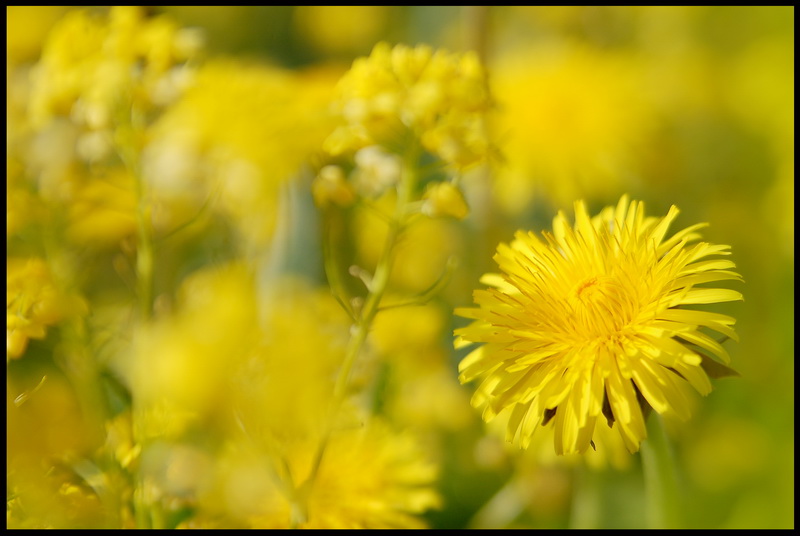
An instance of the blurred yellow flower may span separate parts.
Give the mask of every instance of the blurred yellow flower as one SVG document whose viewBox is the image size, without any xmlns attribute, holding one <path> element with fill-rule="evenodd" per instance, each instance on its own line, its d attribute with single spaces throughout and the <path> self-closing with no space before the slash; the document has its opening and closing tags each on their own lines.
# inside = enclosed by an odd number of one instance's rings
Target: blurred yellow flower
<svg viewBox="0 0 800 536">
<path fill-rule="evenodd" d="M 46 335 L 47 328 L 57 323 L 69 315 L 86 313 L 87 305 L 81 298 L 66 293 L 58 289 L 52 275 L 45 262 L 40 258 L 15 259 L 7 259 L 7 359 L 20 357 L 26 350 L 30 338 L 43 339 Z"/>
<path fill-rule="evenodd" d="M 106 173 L 101 172 L 78 186 L 68 207 L 69 224 L 67 230 L 67 236 L 78 244 L 115 245 L 122 239 L 135 233 L 136 225 L 136 202 L 134 178 L 123 168 L 112 168 Z"/>
<path fill-rule="evenodd" d="M 355 200 L 355 192 L 353 188 L 347 181 L 341 167 L 334 165 L 327 165 L 320 169 L 311 186 L 313 198 L 318 207 L 324 207 L 329 205 L 350 206 Z"/>
<path fill-rule="evenodd" d="M 176 95 L 175 86 L 180 79 L 171 69 L 196 55 L 202 43 L 190 30 L 180 29 L 165 17 L 147 18 L 138 6 L 113 6 L 105 17 L 86 10 L 76 10 L 67 13 L 51 31 L 43 48 L 41 58 L 31 74 L 32 82 L 30 109 L 34 125 L 40 125 L 56 116 L 70 117 L 75 122 L 93 129 L 108 128 L 121 106 L 129 108 L 134 101 L 142 112 L 153 106 L 166 104 Z"/>
<path fill-rule="evenodd" d="M 423 196 L 424 203 L 421 210 L 425 214 L 432 217 L 441 216 L 448 216 L 458 219 L 464 219 L 469 213 L 469 209 L 462 193 L 453 183 L 446 182 L 430 184 Z"/>
<path fill-rule="evenodd" d="M 709 329 L 735 340 L 734 319 L 722 314 L 691 309 L 685 306 L 740 300 L 743 296 L 734 290 L 695 287 L 703 283 L 740 279 L 732 261 L 707 257 L 729 254 L 729 246 L 700 242 L 689 247 L 688 243 L 697 240 L 702 223 L 690 226 L 665 239 L 668 228 L 679 212 L 674 205 L 664 218 L 645 217 L 643 203 L 621 198 L 616 208 L 607 207 L 591 220 L 582 201 L 575 204 L 576 223 L 572 228 L 561 211 L 554 219 L 552 233 L 545 232 L 543 241 L 532 232 L 518 232 L 510 246 L 502 243 L 495 258 L 504 275 L 486 274 L 481 281 L 495 288 L 474 291 L 477 307 L 456 309 L 456 314 L 476 320 L 468 326 L 455 331 L 457 348 L 481 342 L 459 365 L 461 383 L 484 377 L 471 402 L 476 406 L 484 406 L 483 417 L 488 421 L 504 409 L 510 409 L 507 440 L 518 437 L 521 447 L 527 448 L 537 427 L 552 424 L 556 454 L 583 453 L 590 447 L 598 419 L 605 416 L 610 426 L 616 426 L 629 451 L 635 452 L 646 435 L 643 407 L 683 419 L 689 418 L 688 384 L 705 396 L 712 388 L 706 371 L 711 355 L 727 363 L 730 357 L 720 343 L 702 330 Z"/>
<path fill-rule="evenodd" d="M 29 224 L 36 220 L 41 212 L 38 200 L 25 180 L 24 175 L 24 168 L 19 160 L 9 157 L 7 159 L 7 179 L 6 183 L 7 191 L 7 237 L 17 234 Z"/>
<path fill-rule="evenodd" d="M 143 156 L 143 173 L 156 196 L 167 199 L 188 197 L 200 202 L 208 195 L 215 195 L 216 207 L 234 222 L 244 238 L 256 244 L 262 244 L 274 235 L 281 187 L 301 172 L 303 166 L 318 149 L 330 128 L 331 118 L 326 109 L 335 80 L 330 72 L 322 70 L 300 74 L 268 66 L 230 60 L 214 60 L 200 68 L 185 95 L 163 115 L 153 127 L 152 136 Z"/>
<path fill-rule="evenodd" d="M 645 142 L 653 126 L 655 115 L 644 90 L 644 73 L 634 57 L 621 52 L 610 52 L 567 41 L 559 41 L 512 49 L 497 57 L 492 70 L 492 86 L 498 102 L 497 129 L 498 142 L 506 161 L 498 167 L 495 179 L 495 193 L 502 208 L 514 215 L 521 213 L 539 195 L 556 207 L 578 198 L 601 199 L 615 194 L 637 174 L 640 155 L 647 147 Z"/>
<path fill-rule="evenodd" d="M 34 60 L 38 57 L 47 33 L 68 8 L 68 6 L 7 6 L 7 59 L 10 64 L 17 64 Z"/>
<path fill-rule="evenodd" d="M 375 418 L 361 427 L 337 432 L 329 442 L 316 480 L 313 485 L 290 491 L 276 482 L 273 475 L 263 469 L 264 462 L 235 450 L 221 460 L 220 482 L 202 500 L 209 503 L 209 511 L 225 507 L 227 515 L 240 520 L 245 520 L 254 528 L 350 529 L 355 528 L 425 528 L 425 522 L 417 516 L 428 510 L 440 506 L 440 498 L 433 487 L 438 477 L 438 467 L 430 461 L 416 436 L 394 431 L 385 423 Z M 303 482 L 309 474 L 315 444 L 308 442 L 296 446 L 284 459 L 286 470 L 297 482 Z M 219 492 L 224 490 L 228 495 L 220 497 Z"/>
<path fill-rule="evenodd" d="M 238 370 L 232 372 L 231 377 L 235 387 L 229 402 L 236 410 L 238 417 L 251 436 L 274 455 L 286 455 L 299 443 L 319 441 L 327 425 L 334 387 L 334 379 L 344 358 L 349 326 L 346 314 L 327 291 L 314 289 L 299 279 L 284 278 L 273 282 L 276 286 L 265 298 L 261 311 L 259 338 L 250 350 L 249 357 Z"/>
<path fill-rule="evenodd" d="M 309 518 L 306 526 L 324 528 L 425 528 L 425 523 L 416 516 L 440 505 L 440 499 L 433 486 L 438 476 L 438 468 L 426 458 L 425 452 L 412 435 L 393 432 L 388 426 L 376 420 L 361 429 L 342 432 L 333 438 L 326 450 L 328 458 L 321 468 L 317 481 L 310 491 L 308 507 Z"/>
<path fill-rule="evenodd" d="M 416 429 L 434 430 L 440 427 L 450 430 L 463 430 L 474 417 L 468 406 L 468 396 L 452 374 L 452 366 L 443 341 L 447 318 L 441 304 L 429 303 L 424 305 L 412 305 L 386 309 L 376 316 L 370 336 L 370 343 L 388 371 L 385 392 L 381 393 L 384 410 L 394 421 Z M 399 302 L 403 297 L 395 297 Z"/>
<path fill-rule="evenodd" d="M 202 270 L 192 274 L 182 284 L 174 314 L 160 319 L 142 331 L 136 341 L 135 356 L 130 365 L 132 391 L 138 402 L 137 425 L 141 427 L 138 437 L 178 437 L 193 420 L 201 420 L 217 411 L 224 411 L 225 402 L 231 393 L 231 377 L 247 356 L 253 344 L 256 315 L 253 276 L 243 265 L 234 264 L 213 270 Z"/>
<path fill-rule="evenodd" d="M 492 105 L 485 72 L 475 53 L 456 54 L 422 45 L 413 48 L 403 45 L 392 46 L 382 42 L 376 45 L 369 57 L 357 59 L 338 84 L 338 97 L 334 104 L 344 123 L 329 136 L 324 147 L 331 155 L 338 155 L 376 144 L 384 146 L 399 154 L 408 132 L 417 138 L 424 148 L 459 169 L 472 165 L 486 157 L 490 149 L 484 117 Z"/>
</svg>

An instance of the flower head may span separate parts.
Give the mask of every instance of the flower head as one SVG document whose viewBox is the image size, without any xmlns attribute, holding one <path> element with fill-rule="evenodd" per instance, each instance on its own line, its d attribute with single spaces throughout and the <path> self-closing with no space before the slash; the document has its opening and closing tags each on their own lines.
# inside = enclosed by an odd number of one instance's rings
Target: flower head
<svg viewBox="0 0 800 536">
<path fill-rule="evenodd" d="M 201 47 L 201 39 L 191 30 L 178 28 L 173 22 L 163 17 L 147 18 L 141 8 L 134 6 L 115 6 L 109 10 L 107 17 L 99 17 L 86 10 L 71 11 L 56 24 L 43 48 L 41 58 L 32 74 L 33 84 L 30 100 L 30 110 L 34 124 L 41 125 L 55 117 L 67 116 L 91 129 L 101 129 L 109 127 L 118 107 L 126 96 L 145 108 L 169 103 L 177 90 L 175 79 L 187 61 L 195 57 Z"/>
<path fill-rule="evenodd" d="M 350 70 L 340 81 L 335 106 L 344 123 L 326 141 L 326 150 L 334 155 L 350 152 L 375 144 L 392 147 L 403 141 L 408 131 L 429 151 L 458 168 L 468 166 L 485 157 L 489 149 L 484 118 L 492 104 L 484 71 L 475 53 L 453 54 L 443 50 L 433 51 L 430 47 L 422 45 L 413 48 L 403 45 L 391 47 L 386 43 L 378 43 L 369 57 L 357 59 Z"/>
<path fill-rule="evenodd" d="M 511 245 L 501 244 L 495 257 L 503 274 L 488 274 L 481 280 L 495 288 L 475 291 L 476 308 L 457 309 L 456 313 L 475 321 L 457 332 L 456 346 L 483 343 L 459 364 L 461 382 L 484 378 L 472 400 L 474 406 L 484 405 L 483 418 L 489 420 L 502 410 L 510 410 L 507 439 L 518 437 L 522 447 L 526 449 L 537 426 L 552 425 L 555 433 L 555 450 L 559 454 L 587 451 L 599 420 L 616 427 L 630 452 L 635 452 L 646 435 L 642 407 L 683 419 L 689 418 L 688 385 L 705 395 L 711 391 L 709 376 L 715 368 L 710 356 L 729 363 L 727 351 L 708 333 L 709 329 L 736 340 L 731 316 L 686 307 L 742 299 L 741 293 L 727 289 L 698 287 L 702 283 L 740 279 L 731 261 L 712 257 L 729 254 L 729 246 L 697 242 L 702 223 L 690 226 L 667 238 L 667 229 L 679 212 L 674 205 L 664 218 L 645 217 L 643 203 L 622 198 L 616 207 L 608 207 L 591 219 L 582 201 L 575 204 L 576 222 L 572 228 L 562 212 L 554 218 L 553 233 L 543 232 L 543 240 L 531 232 L 518 232 Z"/>
</svg>

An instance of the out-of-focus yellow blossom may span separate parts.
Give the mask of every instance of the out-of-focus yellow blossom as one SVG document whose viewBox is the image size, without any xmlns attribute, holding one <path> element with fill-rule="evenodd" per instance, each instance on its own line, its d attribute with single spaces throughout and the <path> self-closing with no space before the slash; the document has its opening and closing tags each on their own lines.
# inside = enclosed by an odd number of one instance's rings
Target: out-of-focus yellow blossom
<svg viewBox="0 0 800 536">
<path fill-rule="evenodd" d="M 14 145 L 9 150 L 22 160 L 31 191 L 40 196 L 55 219 L 67 219 L 67 236 L 86 245 L 107 245 L 116 243 L 133 232 L 137 197 L 134 179 L 139 167 L 138 157 L 144 130 L 154 114 L 177 97 L 189 80 L 188 62 L 198 54 L 200 39 L 194 30 L 181 29 L 164 17 L 146 17 L 143 9 L 133 6 L 118 6 L 105 10 L 76 10 L 66 13 L 49 34 L 39 60 L 24 77 L 25 85 L 10 84 L 10 107 L 14 112 L 9 128 Z M 27 111 L 23 117 L 15 111 L 20 107 Z M 120 156 L 127 171 L 121 171 Z"/>
<path fill-rule="evenodd" d="M 220 460 L 219 482 L 209 489 L 209 495 L 201 499 L 211 512 L 224 508 L 234 520 L 245 520 L 254 528 L 296 528 L 338 529 L 361 528 L 425 528 L 425 522 L 417 516 L 440 505 L 440 499 L 434 487 L 438 474 L 438 467 L 431 462 L 416 437 L 410 434 L 394 432 L 387 424 L 373 418 L 361 427 L 339 431 L 333 435 L 327 447 L 314 485 L 293 492 L 278 484 L 263 460 L 246 452 L 235 450 Z M 297 444 L 283 461 L 286 471 L 296 483 L 303 482 L 309 475 L 315 444 Z"/>
<path fill-rule="evenodd" d="M 97 527 L 103 523 L 109 513 L 104 510 L 97 494 L 73 468 L 73 463 L 90 455 L 100 444 L 79 404 L 74 387 L 55 369 L 37 368 L 43 375 L 37 386 L 33 386 L 31 379 L 17 373 L 20 369 L 9 368 L 7 384 L 7 424 L 9 432 L 7 439 L 7 487 L 10 499 L 7 505 L 7 528 L 54 528 Z"/>
<path fill-rule="evenodd" d="M 259 245 L 271 238 L 274 231 L 281 187 L 298 174 L 311 156 L 317 151 L 330 127 L 331 118 L 327 111 L 327 104 L 334 82 L 331 72 L 322 70 L 299 74 L 272 67 L 217 59 L 200 68 L 191 87 L 179 101 L 154 125 L 151 140 L 144 154 L 144 174 L 155 195 L 166 198 L 190 196 L 200 202 L 208 195 L 214 195 L 219 209 L 233 220 L 244 237 Z"/>
<path fill-rule="evenodd" d="M 286 280 L 269 289 L 262 307 L 257 306 L 259 292 L 252 274 L 241 264 L 220 269 L 204 270 L 194 274 L 183 284 L 175 314 L 156 323 L 142 339 L 134 364 L 134 392 L 146 412 L 138 419 L 148 437 L 178 437 L 194 423 L 212 420 L 231 428 L 235 420 L 259 446 L 274 455 L 292 450 L 294 443 L 319 439 L 326 425 L 336 372 L 342 361 L 348 332 L 345 314 L 328 293 L 315 292 L 299 282 Z"/>
<path fill-rule="evenodd" d="M 59 289 L 45 262 L 38 258 L 14 258 L 7 260 L 7 359 L 17 358 L 23 355 L 31 338 L 42 339 L 46 336 L 47 328 L 59 322 L 68 316 L 87 313 L 87 304 L 80 297 L 68 294 Z"/>
<path fill-rule="evenodd" d="M 247 360 L 233 376 L 235 388 L 231 401 L 249 435 L 274 455 L 288 456 L 298 443 L 319 441 L 328 423 L 336 375 L 344 357 L 349 324 L 345 313 L 328 292 L 314 290 L 300 281 L 286 279 L 274 283 L 278 286 L 268 295 L 263 309 L 259 337 Z M 355 377 L 354 382 L 363 381 Z"/>
<path fill-rule="evenodd" d="M 654 111 L 643 90 L 643 71 L 634 58 L 621 52 L 605 51 L 566 41 L 551 42 L 509 50 L 498 56 L 494 64 L 492 81 L 499 108 L 497 128 L 498 141 L 506 161 L 498 167 L 495 179 L 495 191 L 499 204 L 512 215 L 518 215 L 538 196 L 542 196 L 555 206 L 564 205 L 579 197 L 605 200 L 624 186 L 630 186 L 639 169 L 639 161 L 655 120 Z"/>
<path fill-rule="evenodd" d="M 223 411 L 231 394 L 231 377 L 248 355 L 254 342 L 254 332 L 257 316 L 253 277 L 244 266 L 233 265 L 214 271 L 203 271 L 193 274 L 182 284 L 175 315 L 158 321 L 140 336 L 130 371 L 132 378 L 132 391 L 138 402 L 138 407 L 143 414 L 135 416 L 138 425 L 145 428 L 149 437 L 179 436 L 192 422 L 206 418 L 217 410 Z"/>
<path fill-rule="evenodd" d="M 511 245 L 501 244 L 495 257 L 504 275 L 488 274 L 482 280 L 493 288 L 474 292 L 477 308 L 457 309 L 457 314 L 475 320 L 469 326 L 456 330 L 458 348 L 481 342 L 459 365 L 461 382 L 484 379 L 472 398 L 473 406 L 484 406 L 483 418 L 488 421 L 504 410 L 510 410 L 506 439 L 518 438 L 522 447 L 527 448 L 535 431 L 549 424 L 554 427 L 554 445 L 556 454 L 586 453 L 597 427 L 607 422 L 618 430 L 628 450 L 635 453 L 646 436 L 644 407 L 684 420 L 690 417 L 689 386 L 704 395 L 712 391 L 707 369 L 713 362 L 709 354 L 726 363 L 731 359 L 723 346 L 704 331 L 709 329 L 736 340 L 735 319 L 719 313 L 689 309 L 684 306 L 742 300 L 741 293 L 728 289 L 699 287 L 704 283 L 741 279 L 732 262 L 712 257 L 729 254 L 729 247 L 702 242 L 689 246 L 705 223 L 688 227 L 666 239 L 667 229 L 679 212 L 674 205 L 664 218 L 645 217 L 643 203 L 631 202 L 623 195 L 616 207 L 608 207 L 591 219 L 583 202 L 576 202 L 574 229 L 561 211 L 553 221 L 553 233 L 544 233 L 544 242 L 531 232 L 518 232 Z"/>
<path fill-rule="evenodd" d="M 445 350 L 443 341 L 446 319 L 442 306 L 432 304 L 414 305 L 386 309 L 376 316 L 370 336 L 371 346 L 389 368 L 389 383 L 384 402 L 386 412 L 396 422 L 419 429 L 435 430 L 439 427 L 451 430 L 463 429 L 472 418 L 468 405 L 468 397 L 453 376 L 452 367 L 448 360 L 449 355 Z M 386 303 L 404 298 L 388 296 Z"/>
<path fill-rule="evenodd" d="M 423 197 L 424 202 L 421 210 L 423 214 L 433 217 L 442 216 L 449 216 L 459 220 L 465 218 L 469 213 L 469 209 L 462 193 L 456 186 L 448 182 L 441 182 L 429 185 Z"/>
<path fill-rule="evenodd" d="M 24 171 L 23 167 L 18 160 L 7 157 L 7 238 L 19 232 L 40 215 L 40 204 L 31 189 L 25 182 L 22 175 Z"/>
<path fill-rule="evenodd" d="M 432 304 L 412 305 L 387 309 L 376 316 L 370 338 L 375 349 L 384 354 L 408 353 L 415 354 L 439 347 L 442 341 L 442 334 L 445 328 L 445 318 L 440 306 Z M 393 303 L 390 295 L 385 303 Z M 404 299 L 398 296 L 397 301 Z"/>
<path fill-rule="evenodd" d="M 359 54 L 368 52 L 370 46 L 378 40 L 391 15 L 392 6 L 296 6 L 294 12 L 294 26 L 307 42 L 321 53 L 328 54 Z"/>
<path fill-rule="evenodd" d="M 199 37 L 190 30 L 183 30 L 164 17 L 146 18 L 141 8 L 134 6 L 116 6 L 111 8 L 106 16 L 86 10 L 77 10 L 67 13 L 56 25 L 48 36 L 40 60 L 32 73 L 33 80 L 30 109 L 34 125 L 41 125 L 55 116 L 68 117 L 79 124 L 94 129 L 108 128 L 120 111 L 129 115 L 131 105 L 135 105 L 139 112 L 146 112 L 155 105 L 164 105 L 177 95 L 175 85 L 180 83 L 179 71 L 171 71 L 197 54 L 201 44 Z"/>
<path fill-rule="evenodd" d="M 312 194 L 317 206 L 324 207 L 331 204 L 341 206 L 350 206 L 355 200 L 355 193 L 353 188 L 347 181 L 343 170 L 340 166 L 332 165 L 328 165 L 321 168 L 312 184 Z"/>
<path fill-rule="evenodd" d="M 136 208 L 136 198 L 134 180 L 124 168 L 112 168 L 106 172 L 106 176 L 95 176 L 78 186 L 68 207 L 69 226 L 66 231 L 69 238 L 75 242 L 81 244 L 116 245 L 122 238 L 135 234 L 136 224 L 135 212 Z"/>
<path fill-rule="evenodd" d="M 344 355 L 348 332 L 348 318 L 328 293 L 315 292 L 299 282 L 286 281 L 264 288 L 264 309 L 256 310 L 257 286 L 242 266 L 194 274 L 184 285 L 174 318 L 159 320 L 137 354 L 134 392 L 140 402 L 140 426 L 151 425 L 140 433 L 149 439 L 182 438 L 195 424 L 216 425 L 237 439 L 235 467 L 224 467 L 214 490 L 206 490 L 203 478 L 185 481 L 196 493 L 213 495 L 207 511 L 214 512 L 223 506 L 234 519 L 260 527 L 289 527 L 294 523 L 304 527 L 389 527 L 422 526 L 415 515 L 439 503 L 431 487 L 436 477 L 435 468 L 407 438 L 391 434 L 375 423 L 362 429 L 349 410 L 337 419 L 317 477 L 302 498 L 286 491 L 297 488 L 310 473 L 313 455 L 328 425 L 334 380 Z M 169 490 L 168 474 L 155 471 L 157 487 Z M 248 458 L 247 451 L 258 452 L 257 458 Z M 160 454 L 166 459 L 173 455 L 165 451 Z M 253 464 L 245 470 L 243 463 Z"/>
<path fill-rule="evenodd" d="M 69 8 L 65 6 L 7 6 L 7 60 L 9 64 L 19 64 L 37 59 L 41 50 L 47 34 L 64 12 Z"/>
<path fill-rule="evenodd" d="M 378 146 L 368 146 L 357 151 L 354 156 L 356 167 L 353 173 L 355 185 L 360 193 L 366 197 L 377 198 L 384 194 L 388 189 L 396 185 L 400 179 L 402 160 L 396 155 L 387 152 Z"/>
<path fill-rule="evenodd" d="M 490 150 L 485 121 L 485 117 L 492 104 L 485 73 L 475 53 L 455 54 L 422 45 L 413 48 L 403 45 L 392 46 L 382 41 L 375 46 L 370 56 L 357 59 L 339 83 L 334 105 L 344 124 L 336 129 L 325 142 L 325 149 L 332 155 L 349 153 L 370 145 L 381 145 L 400 155 L 409 132 L 430 152 L 459 169 L 465 168 L 485 158 Z"/>
</svg>

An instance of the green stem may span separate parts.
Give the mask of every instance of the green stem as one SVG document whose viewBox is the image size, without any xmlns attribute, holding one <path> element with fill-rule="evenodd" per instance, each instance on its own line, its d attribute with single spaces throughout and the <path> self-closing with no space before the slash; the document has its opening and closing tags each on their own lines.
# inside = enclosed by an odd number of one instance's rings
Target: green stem
<svg viewBox="0 0 800 536">
<path fill-rule="evenodd" d="M 137 208 L 136 212 L 137 226 L 137 255 L 136 262 L 137 286 L 141 318 L 145 321 L 151 320 L 153 308 L 153 278 L 154 270 L 153 265 L 154 261 L 152 227 L 149 207 L 147 202 L 142 178 L 137 174 L 135 178 L 137 186 Z"/>
<path fill-rule="evenodd" d="M 134 179 L 136 196 L 136 228 L 137 238 L 136 261 L 136 282 L 139 311 L 142 324 L 146 324 L 152 319 L 154 299 L 154 245 L 151 209 L 147 195 L 145 183 L 140 170 L 140 161 L 144 128 L 144 119 L 132 105 L 129 114 L 121 115 L 119 125 L 115 133 L 115 139 L 118 153 L 122 162 Z M 133 505 L 136 528 L 158 528 L 158 517 L 146 488 L 144 476 L 140 470 L 134 477 Z M 134 442 L 144 448 L 144 442 L 136 422 L 138 413 L 135 399 L 132 402 L 132 433 Z"/>
<path fill-rule="evenodd" d="M 677 468 L 664 426 L 663 419 L 658 414 L 652 413 L 647 423 L 648 439 L 642 443 L 641 450 L 647 507 L 647 516 L 649 528 L 681 528 L 681 512 L 678 489 Z"/>
<path fill-rule="evenodd" d="M 489 16 L 489 6 L 462 6 L 462 10 L 465 29 L 465 42 L 466 48 L 474 50 L 479 56 L 482 62 L 485 62 L 487 56 Z"/>
<path fill-rule="evenodd" d="M 314 458 L 311 471 L 307 480 L 296 489 L 296 498 L 306 498 L 318 474 L 326 447 L 330 439 L 339 410 L 346 396 L 352 370 L 371 328 L 374 319 L 380 308 L 380 304 L 388 285 L 396 244 L 399 236 L 405 227 L 407 215 L 406 207 L 411 200 L 415 191 L 418 173 L 418 152 L 412 149 L 405 157 L 398 190 L 398 194 L 394 217 L 390 223 L 384 246 L 368 288 L 368 293 L 361 309 L 353 332 L 346 348 L 345 356 L 334 386 L 331 408 L 324 432 Z"/>
<path fill-rule="evenodd" d="M 601 528 L 602 499 L 601 476 L 581 462 L 575 468 L 573 483 L 574 488 L 569 523 L 569 529 L 594 529 Z"/>
</svg>

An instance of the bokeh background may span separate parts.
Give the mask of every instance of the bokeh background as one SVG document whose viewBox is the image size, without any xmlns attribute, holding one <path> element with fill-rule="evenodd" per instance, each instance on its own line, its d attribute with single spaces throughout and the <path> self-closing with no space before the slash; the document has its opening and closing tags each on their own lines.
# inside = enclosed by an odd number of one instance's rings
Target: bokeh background
<svg viewBox="0 0 800 536">
<path fill-rule="evenodd" d="M 558 209 L 571 214 L 573 201 L 584 198 L 593 213 L 626 193 L 645 202 L 649 214 L 664 215 L 672 203 L 682 209 L 676 227 L 709 221 L 703 237 L 713 243 L 729 244 L 745 284 L 740 287 L 746 301 L 718 306 L 717 310 L 736 317 L 740 342 L 725 343 L 739 377 L 720 379 L 688 423 L 667 423 L 680 476 L 684 526 L 703 528 L 792 528 L 794 524 L 794 7 L 589 7 L 365 6 L 179 7 L 149 6 L 153 14 L 167 13 L 181 25 L 204 30 L 207 55 L 251 60 L 299 72 L 317 68 L 340 74 L 380 41 L 477 51 L 486 65 L 497 106 L 494 129 L 502 157 L 465 183 L 472 213 L 466 221 L 420 232 L 415 243 L 428 243 L 442 253 L 432 260 L 411 248 L 396 275 L 400 286 L 424 288 L 428 282 L 408 280 L 428 270 L 434 277 L 451 252 L 461 257 L 460 270 L 439 301 L 443 328 L 429 338 L 447 351 L 447 366 L 456 385 L 458 355 L 447 346 L 451 331 L 464 323 L 450 314 L 452 306 L 468 305 L 480 274 L 493 270 L 491 257 L 498 242 L 510 240 L 516 229 L 546 230 Z M 434 419 L 444 452 L 440 487 L 444 506 L 425 515 L 431 527 L 639 527 L 645 510 L 638 457 L 604 471 L 582 472 L 570 464 L 533 462 L 502 445 L 502 440 L 485 428 L 473 410 Z M 7 69 L 36 60 L 48 32 L 68 7 L 7 7 Z M 15 418 L 14 388 L 37 375 L 14 361 L 9 368 L 7 444 L 12 452 L 45 425 Z M 322 281 L 319 255 L 299 245 L 289 252 L 291 270 Z M 59 425 L 46 431 L 51 441 L 71 437 L 70 408 L 60 407 Z M 297 239 L 308 240 L 314 209 L 309 203 Z M 423 331 L 428 327 L 419 317 L 397 319 L 407 330 Z M 422 393 L 411 396 L 419 414 L 434 413 Z M 465 404 L 472 386 L 452 386 L 456 402 Z M 371 237 L 361 239 L 364 258 L 369 258 Z M 386 336 L 386 346 L 403 344 Z"/>
</svg>

